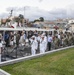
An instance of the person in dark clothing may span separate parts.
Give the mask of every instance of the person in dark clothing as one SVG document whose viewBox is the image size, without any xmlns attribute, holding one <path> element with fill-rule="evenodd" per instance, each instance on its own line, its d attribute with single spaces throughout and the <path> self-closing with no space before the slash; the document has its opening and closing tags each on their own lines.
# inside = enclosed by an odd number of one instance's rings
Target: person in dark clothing
<svg viewBox="0 0 74 75">
<path fill-rule="evenodd" d="M 48 51 L 52 50 L 51 49 L 52 37 L 51 33 L 48 37 Z"/>
<path fill-rule="evenodd" d="M 19 46 L 20 34 L 18 32 L 16 35 L 16 46 L 18 47 Z"/>
<path fill-rule="evenodd" d="M 6 47 L 10 46 L 9 45 L 9 33 L 7 31 L 4 36 L 4 39 L 6 43 Z"/>
</svg>

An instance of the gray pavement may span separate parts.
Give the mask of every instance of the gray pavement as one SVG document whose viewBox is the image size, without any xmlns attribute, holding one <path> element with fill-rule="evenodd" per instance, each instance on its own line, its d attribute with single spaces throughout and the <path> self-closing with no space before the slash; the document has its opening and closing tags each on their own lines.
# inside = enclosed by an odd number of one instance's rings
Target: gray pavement
<svg viewBox="0 0 74 75">
<path fill-rule="evenodd" d="M 1 69 L 0 70 L 0 75 L 12 75 L 8 73 Z"/>
<path fill-rule="evenodd" d="M 0 72 L 0 75 L 7 75 L 2 72 Z"/>
</svg>

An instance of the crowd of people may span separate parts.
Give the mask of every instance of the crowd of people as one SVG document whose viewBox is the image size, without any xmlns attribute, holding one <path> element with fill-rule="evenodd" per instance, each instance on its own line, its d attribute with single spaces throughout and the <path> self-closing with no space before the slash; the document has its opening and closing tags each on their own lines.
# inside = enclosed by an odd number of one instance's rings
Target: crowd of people
<svg viewBox="0 0 74 75">
<path fill-rule="evenodd" d="M 56 31 L 57 32 L 52 35 L 52 33 L 40 31 L 26 31 L 22 30 L 24 31 L 15 31 L 17 32 L 13 31 L 8 31 L 0 33 L 0 50 L 2 48 L 5 43 L 5 47 L 9 47 L 14 48 L 14 46 L 18 47 L 23 46 L 30 46 L 31 48 L 31 54 L 34 55 L 38 52 L 36 51 L 39 50 L 39 53 L 46 53 L 44 52 L 49 51 L 53 49 L 57 49 L 61 47 L 65 47 L 69 46 L 74 45 L 74 33 L 68 32 L 66 32 L 62 33 L 64 32 L 59 32 L 59 33 Z"/>
</svg>

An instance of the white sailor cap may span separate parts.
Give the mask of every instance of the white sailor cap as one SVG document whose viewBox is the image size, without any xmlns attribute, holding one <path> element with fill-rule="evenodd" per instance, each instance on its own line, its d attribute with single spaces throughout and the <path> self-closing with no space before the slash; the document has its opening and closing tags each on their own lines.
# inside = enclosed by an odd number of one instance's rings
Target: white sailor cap
<svg viewBox="0 0 74 75">
<path fill-rule="evenodd" d="M 43 37 L 44 37 L 44 35 L 40 36 Z"/>
<path fill-rule="evenodd" d="M 35 38 L 35 36 L 32 36 L 32 38 Z"/>
</svg>

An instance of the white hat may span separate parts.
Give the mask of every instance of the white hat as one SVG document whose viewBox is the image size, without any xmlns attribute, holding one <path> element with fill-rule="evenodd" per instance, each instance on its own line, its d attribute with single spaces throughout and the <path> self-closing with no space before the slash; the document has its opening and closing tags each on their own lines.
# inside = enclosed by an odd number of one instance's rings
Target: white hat
<svg viewBox="0 0 74 75">
<path fill-rule="evenodd" d="M 44 35 L 40 36 L 43 37 L 44 37 Z"/>
<path fill-rule="evenodd" d="M 35 36 L 32 36 L 32 38 L 35 38 Z"/>
</svg>

